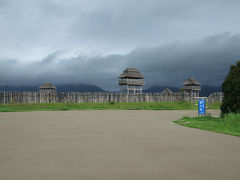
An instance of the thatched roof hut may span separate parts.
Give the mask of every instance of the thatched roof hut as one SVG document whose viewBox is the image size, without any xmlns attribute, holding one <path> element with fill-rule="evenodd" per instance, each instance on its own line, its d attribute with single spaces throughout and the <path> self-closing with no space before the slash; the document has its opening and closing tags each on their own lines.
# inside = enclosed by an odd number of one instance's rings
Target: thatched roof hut
<svg viewBox="0 0 240 180">
<path fill-rule="evenodd" d="M 138 79 L 144 79 L 144 76 L 135 68 L 129 68 L 125 69 L 121 75 L 120 74 L 119 78 L 123 78 Z"/>
<path fill-rule="evenodd" d="M 186 86 L 201 86 L 201 84 L 192 77 L 189 78 L 181 85 Z"/>
<path fill-rule="evenodd" d="M 193 78 L 191 78 L 193 77 L 189 78 L 182 84 L 182 88 L 180 89 L 184 92 L 187 92 L 191 94 L 191 96 L 195 97 L 199 97 L 199 93 L 201 90 L 201 84 Z"/>
<path fill-rule="evenodd" d="M 173 92 L 168 88 L 166 88 L 166 89 L 162 91 L 162 93 L 167 94 L 172 94 Z"/>
<path fill-rule="evenodd" d="M 39 88 L 40 90 L 49 89 L 55 89 L 56 91 L 56 88 L 53 84 L 48 82 L 49 83 L 46 83 L 42 84 Z"/>
<path fill-rule="evenodd" d="M 142 87 L 144 84 L 144 76 L 135 68 L 128 68 L 124 70 L 119 77 L 119 84 L 121 87 L 121 93 L 125 93 L 123 92 L 130 93 L 142 93 Z"/>
</svg>

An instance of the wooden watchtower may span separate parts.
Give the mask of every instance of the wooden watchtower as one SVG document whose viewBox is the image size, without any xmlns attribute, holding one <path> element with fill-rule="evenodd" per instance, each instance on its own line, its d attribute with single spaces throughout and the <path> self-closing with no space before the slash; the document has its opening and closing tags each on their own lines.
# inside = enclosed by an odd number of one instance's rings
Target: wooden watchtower
<svg viewBox="0 0 240 180">
<path fill-rule="evenodd" d="M 56 87 L 51 83 L 45 83 L 39 87 L 40 97 L 40 103 L 55 103 L 56 101 Z"/>
<path fill-rule="evenodd" d="M 142 88 L 144 84 L 144 76 L 135 68 L 128 68 L 123 71 L 123 72 L 119 77 L 119 84 L 121 87 L 121 93 L 125 93 L 130 94 L 128 93 L 137 94 L 142 94 Z"/>
<path fill-rule="evenodd" d="M 181 87 L 182 92 L 185 92 L 190 93 L 191 97 L 199 97 L 199 93 L 201 90 L 201 84 L 193 78 L 191 77 L 192 78 L 188 78 L 182 85 L 182 89 Z"/>
</svg>

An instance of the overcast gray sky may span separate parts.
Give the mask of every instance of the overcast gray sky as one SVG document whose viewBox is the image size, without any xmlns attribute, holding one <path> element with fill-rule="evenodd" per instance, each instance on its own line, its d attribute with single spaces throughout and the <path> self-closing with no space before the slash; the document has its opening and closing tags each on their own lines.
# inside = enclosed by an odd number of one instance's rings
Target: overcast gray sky
<svg viewBox="0 0 240 180">
<path fill-rule="evenodd" d="M 221 85 L 231 65 L 240 59 L 240 0 L 234 0 L 116 0 L 14 0 L 0 0 L 0 85 L 37 85 L 49 81 L 56 84 L 83 83 L 93 84 L 109 90 L 118 89 L 117 77 L 126 67 L 137 67 L 146 78 L 146 87 L 154 85 L 167 86 L 180 86 L 183 81 L 192 75 L 203 84 Z"/>
</svg>

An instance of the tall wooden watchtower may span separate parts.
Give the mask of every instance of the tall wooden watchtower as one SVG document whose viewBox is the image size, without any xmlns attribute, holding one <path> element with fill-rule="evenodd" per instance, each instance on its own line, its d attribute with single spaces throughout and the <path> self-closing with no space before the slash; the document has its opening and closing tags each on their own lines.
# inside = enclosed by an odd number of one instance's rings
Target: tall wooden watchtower
<svg viewBox="0 0 240 180">
<path fill-rule="evenodd" d="M 121 87 L 121 93 L 143 94 L 142 93 L 142 88 L 144 84 L 144 76 L 135 68 L 128 68 L 123 71 L 123 72 L 119 77 L 119 84 Z"/>
<path fill-rule="evenodd" d="M 193 97 L 199 97 L 199 93 L 201 90 L 201 84 L 193 78 L 191 77 L 192 78 L 188 78 L 182 85 L 181 91 L 182 90 L 184 92 L 191 93 L 189 94 Z"/>
</svg>

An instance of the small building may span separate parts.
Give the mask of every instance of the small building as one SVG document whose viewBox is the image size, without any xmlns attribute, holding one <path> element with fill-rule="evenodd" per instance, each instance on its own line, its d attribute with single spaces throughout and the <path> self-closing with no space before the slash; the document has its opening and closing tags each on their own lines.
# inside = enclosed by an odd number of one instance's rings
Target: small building
<svg viewBox="0 0 240 180">
<path fill-rule="evenodd" d="M 201 84 L 192 77 L 191 77 L 187 79 L 182 85 L 181 91 L 184 92 L 190 93 L 191 97 L 199 97 L 199 93 L 201 90 Z"/>
<path fill-rule="evenodd" d="M 167 88 L 161 92 L 164 94 L 173 94 L 173 92 L 168 88 Z"/>
<path fill-rule="evenodd" d="M 39 87 L 40 97 L 40 103 L 52 103 L 56 102 L 56 87 L 51 83 L 45 83 Z"/>
<path fill-rule="evenodd" d="M 128 93 L 137 94 L 142 94 L 142 88 L 144 84 L 144 76 L 135 68 L 128 68 L 123 71 L 123 72 L 119 77 L 119 84 L 121 87 L 121 93 L 125 93 L 130 94 Z"/>
<path fill-rule="evenodd" d="M 46 83 L 42 84 L 39 88 L 39 91 L 42 92 L 47 93 L 45 92 L 49 93 L 53 92 L 56 93 L 56 87 L 51 83 Z"/>
</svg>

